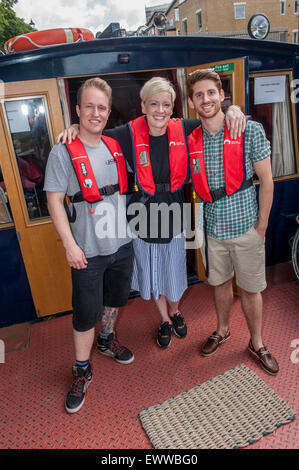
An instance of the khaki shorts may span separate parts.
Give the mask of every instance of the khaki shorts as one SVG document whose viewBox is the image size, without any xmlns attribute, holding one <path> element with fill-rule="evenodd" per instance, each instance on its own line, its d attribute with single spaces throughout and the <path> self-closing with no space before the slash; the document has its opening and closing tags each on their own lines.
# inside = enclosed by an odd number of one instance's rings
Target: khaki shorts
<svg viewBox="0 0 299 470">
<path fill-rule="evenodd" d="M 266 287 L 265 268 L 265 246 L 264 242 L 253 227 L 249 231 L 239 237 L 225 240 L 219 240 L 209 237 L 208 239 L 209 274 L 208 281 L 211 285 L 216 286 L 220 285 L 232 278 L 235 273 L 236 277 L 236 282 L 239 287 L 249 292 L 255 293 L 263 291 Z M 204 263 L 205 265 L 205 244 L 201 248 Z"/>
</svg>

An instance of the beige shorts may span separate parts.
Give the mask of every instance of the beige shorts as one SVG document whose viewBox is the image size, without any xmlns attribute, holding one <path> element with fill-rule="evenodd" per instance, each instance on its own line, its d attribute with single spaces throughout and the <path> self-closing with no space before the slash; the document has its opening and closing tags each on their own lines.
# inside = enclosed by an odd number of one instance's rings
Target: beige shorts
<svg viewBox="0 0 299 470">
<path fill-rule="evenodd" d="M 209 237 L 208 239 L 209 274 L 208 281 L 211 285 L 216 286 L 220 285 L 232 278 L 235 273 L 236 277 L 236 282 L 239 287 L 249 292 L 255 293 L 263 291 L 266 287 L 265 268 L 265 244 L 253 226 L 249 231 L 239 237 L 225 240 L 219 240 Z M 201 250 L 204 263 L 205 265 L 205 244 L 202 245 Z"/>
</svg>

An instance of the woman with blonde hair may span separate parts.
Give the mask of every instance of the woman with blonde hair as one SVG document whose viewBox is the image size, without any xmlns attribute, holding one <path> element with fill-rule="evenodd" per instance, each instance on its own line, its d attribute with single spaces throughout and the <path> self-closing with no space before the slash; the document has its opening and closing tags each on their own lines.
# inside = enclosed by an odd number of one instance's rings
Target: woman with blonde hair
<svg viewBox="0 0 299 470">
<path fill-rule="evenodd" d="M 173 112 L 176 95 L 173 85 L 164 77 L 153 77 L 145 83 L 140 92 L 141 106 L 143 115 L 124 125 L 104 131 L 105 134 L 116 139 L 120 145 L 130 168 L 134 173 L 136 191 L 132 194 L 128 208 L 128 220 L 135 237 L 133 241 L 134 251 L 134 267 L 131 287 L 138 291 L 143 299 L 149 300 L 153 297 L 161 318 L 157 339 L 158 344 L 162 349 L 169 346 L 173 332 L 180 338 L 187 336 L 187 327 L 183 316 L 179 309 L 179 302 L 188 285 L 187 280 L 185 241 L 183 215 L 183 185 L 189 180 L 186 138 L 200 123 L 198 119 L 185 120 L 171 119 Z M 226 117 L 233 133 L 243 127 L 243 115 L 239 108 L 230 107 Z M 63 140 L 74 138 L 78 134 L 74 124 L 63 136 Z M 137 225 L 134 209 L 140 208 Z"/>
</svg>

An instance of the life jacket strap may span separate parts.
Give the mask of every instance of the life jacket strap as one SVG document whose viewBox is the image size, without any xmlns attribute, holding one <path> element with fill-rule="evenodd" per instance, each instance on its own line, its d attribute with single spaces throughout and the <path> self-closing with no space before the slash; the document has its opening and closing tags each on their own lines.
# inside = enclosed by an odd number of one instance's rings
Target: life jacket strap
<svg viewBox="0 0 299 470">
<path fill-rule="evenodd" d="M 167 183 L 158 183 L 156 184 L 155 185 L 155 194 L 159 194 L 171 191 L 171 184 Z M 143 190 L 140 190 L 137 184 L 133 184 L 135 185 L 131 185 L 131 187 L 128 192 L 129 194 L 142 191 Z"/>
<path fill-rule="evenodd" d="M 156 194 L 161 193 L 167 192 L 171 190 L 171 185 L 167 183 L 157 183 L 156 185 L 155 183 L 155 188 Z"/>
<path fill-rule="evenodd" d="M 210 193 L 212 198 L 212 202 L 218 201 L 219 200 L 227 196 L 226 190 L 225 187 L 221 187 L 215 190 L 210 190 Z M 247 189 L 253 185 L 253 178 L 251 177 L 245 181 L 237 192 L 242 191 Z"/>
<path fill-rule="evenodd" d="M 104 187 L 100 188 L 98 188 L 101 196 L 108 196 L 113 194 L 118 191 L 119 191 L 119 186 L 120 185 L 117 184 L 113 185 L 108 185 Z M 64 206 L 68 219 L 70 223 L 74 223 L 76 219 L 76 210 L 74 206 L 71 213 L 66 197 L 64 199 Z M 82 202 L 86 199 L 84 199 L 82 191 L 80 191 L 71 196 L 67 196 L 67 199 L 68 197 L 70 203 L 74 204 L 80 202 Z"/>
<path fill-rule="evenodd" d="M 67 195 L 64 199 L 64 208 L 66 212 L 69 223 L 74 223 L 76 219 L 76 211 L 74 206 L 72 212 L 73 213 L 71 213 L 67 199 L 69 199 L 69 197 Z"/>
<path fill-rule="evenodd" d="M 118 191 L 119 191 L 119 184 L 114 184 L 116 185 L 108 185 L 104 187 L 100 188 L 98 188 L 101 196 L 108 196 L 113 194 Z M 76 203 L 84 201 L 86 199 L 84 199 L 82 191 L 78 191 L 80 192 L 75 193 L 75 195 L 69 197 L 71 203 Z"/>
</svg>

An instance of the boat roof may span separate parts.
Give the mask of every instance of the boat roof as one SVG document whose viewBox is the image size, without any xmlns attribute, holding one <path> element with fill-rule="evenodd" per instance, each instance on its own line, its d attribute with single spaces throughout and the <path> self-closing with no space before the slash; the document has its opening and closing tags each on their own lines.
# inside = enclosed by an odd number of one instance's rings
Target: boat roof
<svg viewBox="0 0 299 470">
<path fill-rule="evenodd" d="M 135 71 L 168 68 L 179 68 L 247 56 L 249 57 L 249 70 L 259 70 L 295 67 L 298 71 L 299 63 L 299 44 L 234 38 L 186 36 L 174 37 L 136 37 L 100 39 L 78 43 L 61 44 L 38 49 L 19 52 L 0 56 L 0 76 L 3 82 L 18 81 L 60 77 L 83 76 L 110 73 L 108 74 Z"/>
</svg>

